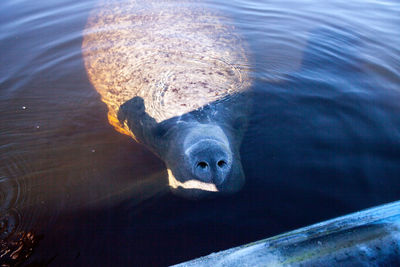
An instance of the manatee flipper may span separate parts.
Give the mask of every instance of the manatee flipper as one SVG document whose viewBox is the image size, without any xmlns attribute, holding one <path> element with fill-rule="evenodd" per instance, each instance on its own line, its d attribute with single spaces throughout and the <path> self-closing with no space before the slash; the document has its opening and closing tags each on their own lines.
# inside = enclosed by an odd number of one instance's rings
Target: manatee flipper
<svg viewBox="0 0 400 267">
<path fill-rule="evenodd" d="M 136 140 L 144 144 L 153 150 L 155 150 L 154 144 L 158 143 L 153 141 L 155 137 L 154 133 L 157 128 L 157 123 L 155 119 L 150 116 L 146 113 L 143 99 L 140 97 L 134 97 L 121 105 L 118 111 L 117 117 L 120 123 L 122 124 L 126 123 L 131 132 L 133 133 Z"/>
</svg>

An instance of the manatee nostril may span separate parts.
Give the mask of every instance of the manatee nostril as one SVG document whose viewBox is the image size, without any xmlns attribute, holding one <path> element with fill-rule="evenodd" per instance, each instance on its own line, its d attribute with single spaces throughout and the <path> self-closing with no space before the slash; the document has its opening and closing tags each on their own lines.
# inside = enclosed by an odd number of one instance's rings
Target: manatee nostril
<svg viewBox="0 0 400 267">
<path fill-rule="evenodd" d="M 202 161 L 198 163 L 197 166 L 203 169 L 207 168 L 208 164 L 206 162 Z"/>
<path fill-rule="evenodd" d="M 227 164 L 224 160 L 219 160 L 221 161 L 218 161 L 217 165 L 222 168 L 223 167 Z"/>
</svg>

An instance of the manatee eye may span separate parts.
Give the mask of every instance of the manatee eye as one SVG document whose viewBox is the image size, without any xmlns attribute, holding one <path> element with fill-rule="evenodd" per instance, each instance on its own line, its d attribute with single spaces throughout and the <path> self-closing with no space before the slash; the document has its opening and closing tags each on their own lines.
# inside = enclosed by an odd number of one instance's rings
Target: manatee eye
<svg viewBox="0 0 400 267">
<path fill-rule="evenodd" d="M 224 167 L 227 163 L 223 160 L 221 160 L 217 163 L 219 167 Z"/>
<path fill-rule="evenodd" d="M 205 169 L 208 165 L 206 162 L 202 161 L 198 163 L 197 166 L 203 169 Z"/>
</svg>

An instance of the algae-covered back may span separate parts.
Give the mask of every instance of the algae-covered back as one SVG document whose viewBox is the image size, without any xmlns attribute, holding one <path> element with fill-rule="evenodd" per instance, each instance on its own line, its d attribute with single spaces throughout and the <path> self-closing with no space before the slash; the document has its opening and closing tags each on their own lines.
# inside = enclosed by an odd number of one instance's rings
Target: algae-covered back
<svg viewBox="0 0 400 267">
<path fill-rule="evenodd" d="M 136 96 L 143 98 L 147 113 L 158 122 L 192 111 L 230 94 L 244 91 L 251 85 L 247 72 L 248 62 L 243 42 L 231 24 L 227 23 L 229 19 L 216 14 L 202 7 L 200 3 L 184 1 L 151 1 L 132 0 L 128 1 L 103 1 L 92 12 L 88 20 L 82 47 L 86 69 L 90 80 L 109 108 L 109 121 L 118 128 L 116 116 L 119 108 L 122 104 Z"/>
</svg>

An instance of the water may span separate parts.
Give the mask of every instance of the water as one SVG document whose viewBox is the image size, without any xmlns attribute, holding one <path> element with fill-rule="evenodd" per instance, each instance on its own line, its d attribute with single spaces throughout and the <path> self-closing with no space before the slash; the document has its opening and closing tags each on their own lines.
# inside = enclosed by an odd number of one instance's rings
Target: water
<svg viewBox="0 0 400 267">
<path fill-rule="evenodd" d="M 22 251 L 11 257 L 9 253 L 0 261 L 49 264 L 53 266 L 72 265 L 164 265 L 176 263 L 374 205 L 396 200 L 400 198 L 400 24 L 400 4 L 396 1 L 249 1 L 205 1 L 205 5 L 233 18 L 232 22 L 247 43 L 252 62 L 251 74 L 254 79 L 254 108 L 241 150 L 242 161 L 247 179 L 246 187 L 235 196 L 201 201 L 190 201 L 173 196 L 167 189 L 166 172 L 163 163 L 146 149 L 129 138 L 116 132 L 107 122 L 105 106 L 87 78 L 81 53 L 82 35 L 89 13 L 97 1 L 52 0 L 36 2 L 21 0 L 5 0 L 0 3 L 0 227 L 0 249 L 8 248 L 17 249 L 8 241 L 25 240 Z"/>
</svg>

